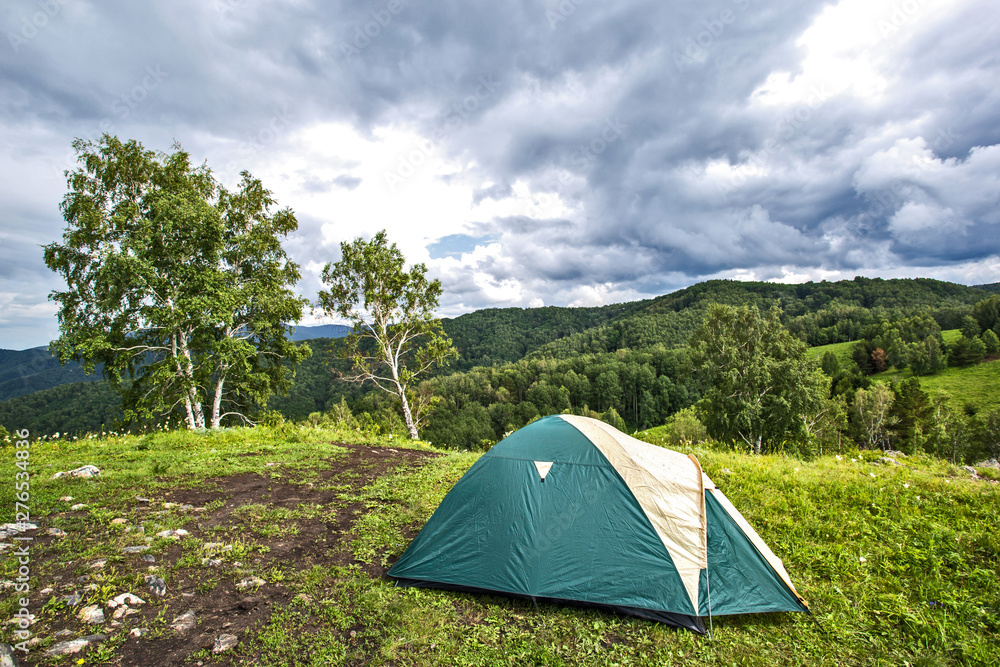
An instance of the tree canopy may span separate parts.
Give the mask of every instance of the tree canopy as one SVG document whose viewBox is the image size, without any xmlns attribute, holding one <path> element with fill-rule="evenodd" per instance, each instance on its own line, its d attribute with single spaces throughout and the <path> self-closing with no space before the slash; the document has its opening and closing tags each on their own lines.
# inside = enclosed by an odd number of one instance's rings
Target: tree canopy
<svg viewBox="0 0 1000 667">
<path fill-rule="evenodd" d="M 287 390 L 289 371 L 282 362 L 296 363 L 310 352 L 286 340 L 285 323 L 298 321 L 307 302 L 289 289 L 299 278 L 298 266 L 288 258 L 279 240 L 298 227 L 291 209 L 272 210 L 277 203 L 261 183 L 244 171 L 237 190 L 230 191 L 215 180 L 208 166 L 193 166 L 188 154 L 175 145 L 171 154 L 146 150 L 141 144 L 106 135 L 97 143 L 77 139 L 74 144 L 81 167 L 67 173 L 69 190 L 60 206 L 67 224 L 62 242 L 44 246 L 46 264 L 64 278 L 68 288 L 49 295 L 59 306 L 60 337 L 50 345 L 61 361 L 78 360 L 89 370 L 102 363 L 104 376 L 123 392 L 125 417 L 132 420 L 181 411 L 188 428 L 219 427 L 226 416 L 247 421 L 272 392 Z"/>
<path fill-rule="evenodd" d="M 734 307 L 725 305 L 712 305 L 701 326 L 691 338 L 691 356 L 694 366 L 705 378 L 708 388 L 699 405 L 699 411 L 710 435 L 724 442 L 745 444 L 757 453 L 777 449 L 783 441 L 803 435 L 806 416 L 819 411 L 827 382 L 815 362 L 807 359 L 805 344 L 795 338 L 781 325 L 778 310 L 774 307 L 763 317 L 755 306 Z"/>
<path fill-rule="evenodd" d="M 354 329 L 342 349 L 344 356 L 352 361 L 352 371 L 340 374 L 345 380 L 363 383 L 370 382 L 380 389 L 398 397 L 407 430 L 413 440 L 419 437 L 417 427 L 429 395 L 410 395 L 409 391 L 415 379 L 458 354 L 433 313 L 438 304 L 442 289 L 440 280 L 427 280 L 425 264 L 416 264 L 406 271 L 404 257 L 395 243 L 390 244 L 383 229 L 368 242 L 359 237 L 353 243 L 341 242 L 342 260 L 325 265 L 322 274 L 323 282 L 330 288 L 319 293 L 318 305 L 327 315 L 337 315 L 353 322 Z"/>
</svg>

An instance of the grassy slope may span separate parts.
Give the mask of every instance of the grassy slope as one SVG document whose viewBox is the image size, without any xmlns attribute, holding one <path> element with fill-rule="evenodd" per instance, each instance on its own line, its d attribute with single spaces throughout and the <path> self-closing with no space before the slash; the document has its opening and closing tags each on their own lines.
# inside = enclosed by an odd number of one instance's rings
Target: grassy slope
<svg viewBox="0 0 1000 667">
<path fill-rule="evenodd" d="M 932 397 L 945 396 L 959 408 L 969 405 L 973 405 L 980 409 L 1000 408 L 1000 359 L 968 367 L 956 368 L 950 367 L 935 375 L 920 377 L 921 387 Z M 851 349 L 853 342 L 811 347 L 807 353 L 813 357 L 821 358 L 828 351 L 834 351 L 842 365 L 851 362 Z M 872 376 L 874 379 L 898 381 L 912 376 L 909 370 L 902 372 L 891 370 Z M 948 330 L 941 333 L 947 345 L 961 337 L 960 330 Z"/>
<path fill-rule="evenodd" d="M 370 664 L 551 665 L 803 665 L 995 664 L 1000 658 L 1000 585 L 998 581 L 1000 488 L 930 458 L 907 458 L 902 466 L 884 465 L 846 453 L 805 462 L 779 457 L 754 457 L 699 448 L 693 450 L 707 472 L 783 560 L 799 590 L 809 602 L 824 630 L 799 613 L 715 618 L 715 640 L 603 612 L 514 601 L 498 597 L 392 587 L 391 582 L 369 578 L 359 566 L 296 570 L 293 563 L 263 563 L 269 581 L 280 577 L 291 592 L 311 595 L 315 604 L 296 600 L 276 608 L 268 626 L 241 641 L 239 654 L 253 664 L 328 665 L 362 659 Z M 264 461 L 277 462 L 307 478 L 322 458 L 339 455 L 331 440 L 364 440 L 360 434 L 258 429 L 203 436 L 171 434 L 144 441 L 127 436 L 92 442 L 41 444 L 32 447 L 31 504 L 44 523 L 68 485 L 78 501 L 104 508 L 92 516 L 106 524 L 128 497 L 178 485 L 198 485 L 204 477 L 262 470 Z M 449 453 L 414 471 L 400 471 L 365 488 L 359 496 L 370 510 L 355 525 L 354 553 L 362 562 L 383 562 L 405 549 L 405 526 L 423 523 L 457 479 L 476 459 L 477 454 Z M 116 547 L 79 540 L 67 544 L 66 560 L 77 559 L 82 572 L 88 559 L 114 555 Z M 50 480 L 52 470 L 62 470 L 92 462 L 106 472 L 93 482 Z M 12 519 L 13 464 L 0 468 L 4 521 Z M 118 635 L 87 655 L 87 664 L 110 664 Z M 0 578 L 12 578 L 16 564 L 9 555 L 0 565 Z M 14 612 L 12 599 L 0 601 L 0 619 Z M 349 629 L 358 629 L 356 639 L 344 640 Z M 0 640 L 10 640 L 8 626 L 3 627 Z M 2 458 L 14 461 L 9 447 Z"/>
</svg>

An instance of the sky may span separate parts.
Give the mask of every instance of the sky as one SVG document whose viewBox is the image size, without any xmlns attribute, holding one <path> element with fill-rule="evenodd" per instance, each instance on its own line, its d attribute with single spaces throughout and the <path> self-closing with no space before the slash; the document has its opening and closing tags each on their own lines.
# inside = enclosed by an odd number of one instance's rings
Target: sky
<svg viewBox="0 0 1000 667">
<path fill-rule="evenodd" d="M 62 281 L 44 265 L 41 246 L 59 241 L 66 226 L 58 207 L 67 190 L 65 170 L 76 168 L 73 138 L 98 139 L 104 131 L 167 152 L 175 142 L 230 187 L 245 168 L 297 215 L 299 228 L 283 245 L 303 270 L 297 292 L 313 301 L 321 288 L 320 269 L 340 257 L 340 243 L 385 230 L 410 262 L 421 262 L 444 286 L 439 315 L 449 317 L 487 307 L 591 306 L 654 297 L 712 278 L 797 282 L 869 277 L 928 277 L 968 284 L 1000 282 L 1000 40 L 1000 4 L 993 0 L 615 0 L 385 0 L 329 2 L 302 0 L 4 0 L 0 19 L 0 348 L 21 349 L 46 344 L 59 334 L 55 305 L 47 297 Z M 308 313 L 303 325 L 337 321 Z"/>
</svg>

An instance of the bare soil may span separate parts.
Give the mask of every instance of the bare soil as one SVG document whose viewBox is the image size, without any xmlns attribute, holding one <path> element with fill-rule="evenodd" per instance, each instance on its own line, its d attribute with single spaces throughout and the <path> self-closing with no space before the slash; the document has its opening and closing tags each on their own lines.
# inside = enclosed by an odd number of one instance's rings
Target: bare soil
<svg viewBox="0 0 1000 667">
<path fill-rule="evenodd" d="M 355 495 L 378 478 L 392 473 L 402 464 L 415 468 L 437 454 L 412 450 L 337 443 L 348 450 L 345 455 L 327 460 L 324 468 L 309 470 L 309 483 L 303 483 L 301 471 L 286 471 L 279 467 L 264 468 L 263 474 L 251 473 L 205 479 L 194 488 L 175 488 L 141 508 L 147 516 L 166 503 L 216 508 L 198 514 L 196 527 L 188 527 L 193 536 L 211 543 L 214 527 L 240 528 L 245 517 L 234 515 L 239 507 L 251 504 L 293 510 L 302 506 L 325 506 L 315 519 L 296 517 L 297 534 L 260 535 L 248 529 L 239 536 L 267 548 L 266 553 L 254 553 L 250 560 L 255 571 L 277 563 L 286 571 L 357 564 L 372 578 L 384 577 L 386 569 L 377 564 L 358 563 L 351 554 L 352 526 L 365 509 L 361 502 L 343 502 L 343 494 Z M 206 648 L 210 653 L 216 638 L 225 633 L 244 638 L 244 631 L 266 627 L 273 611 L 290 603 L 295 595 L 280 583 L 269 582 L 257 589 L 240 590 L 229 565 L 174 568 L 183 552 L 180 543 L 155 556 L 159 572 L 171 572 L 167 592 L 161 603 L 136 607 L 142 617 L 127 616 L 128 627 L 151 627 L 159 615 L 159 627 L 191 609 L 198 620 L 195 629 L 183 633 L 170 630 L 138 638 L 130 636 L 116 652 L 119 666 L 199 665 L 191 655 Z M 69 581 L 79 588 L 87 584 L 74 582 L 80 565 L 44 561 L 51 552 L 44 547 L 55 538 L 39 534 L 37 544 L 40 557 L 36 571 L 43 572 L 41 586 L 54 586 L 57 596 L 67 595 Z M 120 630 L 111 621 L 111 610 L 105 609 L 107 624 L 86 628 L 71 612 L 61 613 L 46 633 L 67 629 L 73 632 L 72 638 L 94 633 L 113 634 Z M 124 556 L 125 563 L 115 563 L 115 568 L 131 569 L 144 576 L 151 565 L 136 554 Z M 42 664 L 44 650 L 37 648 L 19 662 L 23 666 Z M 223 654 L 211 658 L 211 665 L 236 665 Z M 62 664 L 75 664 L 81 653 L 62 659 Z M 149 602 L 155 598 L 147 591 L 134 591 Z M 271 478 L 270 472 L 281 472 L 281 478 Z"/>
</svg>

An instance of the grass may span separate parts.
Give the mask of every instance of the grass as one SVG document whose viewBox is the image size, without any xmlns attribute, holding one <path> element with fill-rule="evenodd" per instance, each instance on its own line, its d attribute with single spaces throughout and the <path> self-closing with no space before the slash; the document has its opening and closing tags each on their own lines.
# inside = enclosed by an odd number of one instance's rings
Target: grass
<svg viewBox="0 0 1000 667">
<path fill-rule="evenodd" d="M 933 398 L 940 396 L 946 398 L 957 408 L 961 410 L 969 406 L 976 409 L 1000 409 L 1000 360 L 994 360 L 968 367 L 949 367 L 934 375 L 920 377 L 921 388 Z M 842 365 L 853 363 L 850 352 L 855 342 L 847 342 L 809 348 L 807 353 L 811 357 L 821 358 L 828 351 L 833 351 Z M 876 380 L 898 381 L 913 376 L 910 370 L 899 371 L 895 369 L 891 369 L 870 377 Z M 962 337 L 961 331 L 956 329 L 941 332 L 945 343 L 949 344 Z"/>
<path fill-rule="evenodd" d="M 357 491 L 343 490 L 343 503 L 363 503 L 347 547 L 361 563 L 347 566 L 318 566 L 274 561 L 256 545 L 257 534 L 312 514 L 306 505 L 290 511 L 271 505 L 266 497 L 234 514 L 233 521 L 253 528 L 204 539 L 234 545 L 222 558 L 244 564 L 236 577 L 258 574 L 270 582 L 279 581 L 288 595 L 272 601 L 268 623 L 242 632 L 232 662 L 263 665 L 389 664 L 408 665 L 987 665 L 1000 663 L 1000 530 L 1000 487 L 925 455 L 900 459 L 901 465 L 884 464 L 876 453 L 847 451 L 806 462 L 782 456 L 750 456 L 699 445 L 681 449 L 698 457 L 704 469 L 782 559 L 820 624 L 803 614 L 772 614 L 714 618 L 714 639 L 602 611 L 443 591 L 397 588 L 365 571 L 403 553 L 412 527 L 421 525 L 479 454 L 451 452 L 415 468 L 403 467 Z M 132 511 L 127 499 L 179 486 L 204 487 L 206 478 L 263 470 L 268 461 L 306 481 L 319 462 L 342 451 L 331 440 L 369 440 L 361 434 L 280 427 L 199 435 L 181 433 L 36 444 L 31 449 L 31 507 L 45 525 L 65 493 L 94 507 L 84 518 L 59 520 L 68 533 L 54 558 L 32 562 L 33 581 L 59 570 L 79 577 L 96 558 L 109 558 L 89 599 L 101 602 L 117 592 L 142 589 L 136 575 L 122 566 L 119 544 L 144 542 L 140 535 L 119 531 L 109 522 Z M 12 520 L 13 450 L 3 449 L 0 475 L 5 521 Z M 116 664 L 115 651 L 127 639 L 123 629 L 85 656 L 87 664 Z M 53 472 L 92 462 L 104 471 L 97 480 L 51 480 Z M 188 537 L 180 545 L 182 562 L 192 566 L 208 553 L 200 541 Z M 195 526 L 195 516 L 171 512 L 157 518 L 162 527 Z M 68 610 L 38 599 L 38 628 Z M 0 562 L 0 579 L 13 579 L 17 563 L 7 553 Z M 152 628 L 152 637 L 170 636 L 168 612 Z M 99 525 L 117 544 L 87 537 L 85 528 Z M 16 612 L 12 595 L 0 599 L 0 619 Z M 179 548 L 173 541 L 155 539 L 149 554 Z M 216 664 L 209 650 L 201 650 L 188 661 Z M 13 642 L 11 626 L 3 624 L 0 641 Z M 178 574 L 166 568 L 162 573 L 170 587 Z M 372 443 L 400 447 L 399 440 Z"/>
</svg>

